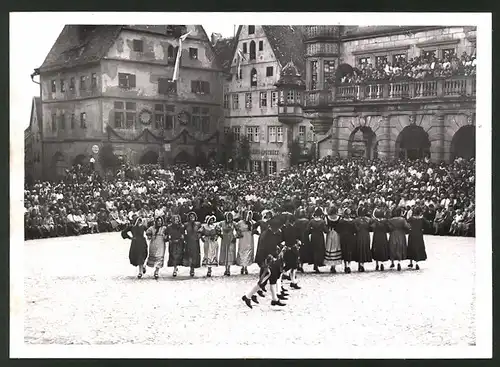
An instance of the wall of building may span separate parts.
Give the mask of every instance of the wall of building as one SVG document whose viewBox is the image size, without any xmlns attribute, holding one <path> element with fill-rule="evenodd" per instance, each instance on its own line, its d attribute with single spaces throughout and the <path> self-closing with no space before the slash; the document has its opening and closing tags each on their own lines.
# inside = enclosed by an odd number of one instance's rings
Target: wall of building
<svg viewBox="0 0 500 367">
<path fill-rule="evenodd" d="M 100 95 L 100 91 L 102 87 L 101 77 L 100 73 L 101 69 L 98 63 L 83 67 L 79 67 L 67 70 L 43 73 L 40 75 L 41 89 L 41 94 L 42 102 L 57 101 L 65 100 L 67 101 L 90 98 L 97 97 Z M 81 78 L 85 77 L 85 88 L 82 90 Z M 70 89 L 70 84 L 71 78 L 74 78 L 74 88 Z M 52 92 L 52 82 L 54 81 L 56 85 L 56 91 Z M 63 81 L 65 90 L 63 93 L 61 90 L 61 81 Z M 95 76 L 95 87 L 92 86 L 92 77 Z"/>
</svg>

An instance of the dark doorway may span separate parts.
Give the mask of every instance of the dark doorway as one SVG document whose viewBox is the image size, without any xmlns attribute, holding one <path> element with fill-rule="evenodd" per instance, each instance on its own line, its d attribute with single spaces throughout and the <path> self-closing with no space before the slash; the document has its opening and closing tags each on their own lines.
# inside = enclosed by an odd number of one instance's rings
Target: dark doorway
<svg viewBox="0 0 500 367">
<path fill-rule="evenodd" d="M 396 154 L 399 159 L 411 159 L 409 160 L 423 159 L 430 156 L 430 148 L 431 144 L 428 135 L 422 127 L 415 125 L 409 125 L 404 128 L 399 135 L 396 141 Z"/>
<path fill-rule="evenodd" d="M 475 157 L 476 144 L 475 137 L 475 126 L 471 125 L 467 125 L 460 128 L 454 135 L 452 139 L 451 146 L 451 156 L 452 160 L 459 157 L 466 159 L 469 159 Z"/>
<path fill-rule="evenodd" d="M 139 164 L 143 165 L 144 164 L 158 164 L 158 162 L 159 156 L 157 152 L 153 151 L 147 151 L 140 159 Z"/>
</svg>

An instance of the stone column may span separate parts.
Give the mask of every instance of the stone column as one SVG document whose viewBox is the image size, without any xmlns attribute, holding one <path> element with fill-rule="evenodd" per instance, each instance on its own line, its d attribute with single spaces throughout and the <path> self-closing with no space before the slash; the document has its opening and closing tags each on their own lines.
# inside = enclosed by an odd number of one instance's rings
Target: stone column
<svg viewBox="0 0 500 367">
<path fill-rule="evenodd" d="M 335 156 L 337 155 L 339 148 L 339 118 L 340 117 L 336 116 L 333 118 L 332 131 L 331 129 L 332 143 L 332 155 Z"/>
<path fill-rule="evenodd" d="M 380 141 L 378 145 L 378 157 L 381 159 L 389 159 L 393 158 L 393 153 L 391 147 L 391 133 L 390 116 L 388 115 L 381 116 L 382 122 L 381 120 L 382 133 L 380 137 L 377 137 L 377 141 Z"/>
<path fill-rule="evenodd" d="M 431 160 L 435 162 L 441 161 L 444 159 L 445 143 L 444 141 L 445 135 L 444 114 L 440 113 L 436 113 L 433 117 L 433 124 L 435 127 L 436 134 L 433 137 L 431 144 Z"/>
</svg>

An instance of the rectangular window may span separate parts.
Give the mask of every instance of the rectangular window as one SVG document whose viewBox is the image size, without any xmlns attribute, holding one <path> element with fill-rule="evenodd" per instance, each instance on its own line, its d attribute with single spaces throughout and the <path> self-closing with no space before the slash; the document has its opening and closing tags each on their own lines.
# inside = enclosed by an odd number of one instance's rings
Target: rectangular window
<svg viewBox="0 0 500 367">
<path fill-rule="evenodd" d="M 61 130 L 65 130 L 65 115 L 63 112 L 60 116 L 60 128 Z"/>
<path fill-rule="evenodd" d="M 394 54 L 393 57 L 393 64 L 396 64 L 400 62 L 404 62 L 406 60 L 407 56 L 406 54 Z"/>
<path fill-rule="evenodd" d="M 210 130 L 210 112 L 209 108 L 203 107 L 205 108 L 201 108 L 201 129 L 203 133 L 208 133 Z"/>
<path fill-rule="evenodd" d="M 52 93 L 56 93 L 56 82 L 55 80 L 51 80 L 51 91 Z"/>
<path fill-rule="evenodd" d="M 277 142 L 279 143 L 283 143 L 284 138 L 283 135 L 283 127 L 277 127 L 276 130 Z"/>
<path fill-rule="evenodd" d="M 275 143 L 276 141 L 276 127 L 268 127 L 268 142 L 271 143 Z"/>
<path fill-rule="evenodd" d="M 249 142 L 253 142 L 253 127 L 246 127 L 246 135 Z"/>
<path fill-rule="evenodd" d="M 432 58 L 436 56 L 436 50 L 424 50 L 422 53 L 422 55 L 424 59 L 428 59 Z"/>
<path fill-rule="evenodd" d="M 287 94 L 287 104 L 290 105 L 294 104 L 295 102 L 295 91 L 293 90 L 289 90 Z"/>
<path fill-rule="evenodd" d="M 229 109 L 229 96 L 228 94 L 224 94 L 224 109 Z"/>
<path fill-rule="evenodd" d="M 270 66 L 266 68 L 266 77 L 270 77 L 273 76 L 273 68 L 274 67 Z"/>
<path fill-rule="evenodd" d="M 115 120 L 115 128 L 123 128 L 124 126 L 124 112 L 122 111 L 116 111 L 114 112 Z"/>
<path fill-rule="evenodd" d="M 325 60 L 324 63 L 324 72 L 323 76 L 325 84 L 326 83 L 334 83 L 335 77 L 335 61 L 333 60 Z"/>
<path fill-rule="evenodd" d="M 358 65 L 362 66 L 363 65 L 368 65 L 370 62 L 370 57 L 359 57 L 358 60 Z"/>
<path fill-rule="evenodd" d="M 253 168 L 252 166 L 253 172 L 261 172 L 261 161 L 255 160 L 253 162 L 252 160 Z"/>
<path fill-rule="evenodd" d="M 259 51 L 263 51 L 263 41 L 259 41 Z"/>
<path fill-rule="evenodd" d="M 143 52 L 143 40 L 135 39 L 133 41 L 133 51 L 136 52 Z"/>
<path fill-rule="evenodd" d="M 307 126 L 299 126 L 299 140 L 300 142 L 304 142 L 305 141 L 306 127 Z"/>
<path fill-rule="evenodd" d="M 267 92 L 260 92 L 260 107 L 267 107 Z"/>
<path fill-rule="evenodd" d="M 260 131 L 259 127 L 254 127 L 253 130 L 253 142 L 254 142 L 258 143 L 260 140 Z"/>
<path fill-rule="evenodd" d="M 189 54 L 191 59 L 198 59 L 198 49 L 196 48 L 191 48 L 190 46 L 189 50 Z"/>
<path fill-rule="evenodd" d="M 191 122 L 193 127 L 197 130 L 200 128 L 201 117 L 200 108 L 198 107 L 193 107 L 192 109 Z"/>
<path fill-rule="evenodd" d="M 75 90 L 75 78 L 73 77 L 70 78 L 69 89 L 72 92 L 76 91 Z"/>
<path fill-rule="evenodd" d="M 318 64 L 316 60 L 312 61 L 311 62 L 311 88 L 309 89 L 313 90 L 316 90 L 318 86 Z"/>
<path fill-rule="evenodd" d="M 273 107 L 277 106 L 278 92 L 273 92 L 275 91 L 271 92 L 271 107 Z"/>
<path fill-rule="evenodd" d="M 245 93 L 245 106 L 247 109 L 251 109 L 252 107 L 252 94 L 250 93 Z"/>
<path fill-rule="evenodd" d="M 52 114 L 52 121 L 51 119 L 52 125 L 52 132 L 56 132 L 57 130 L 57 125 L 56 114 Z"/>
<path fill-rule="evenodd" d="M 134 111 L 135 113 L 136 109 L 136 103 L 134 102 L 126 102 L 126 110 L 130 111 Z"/>
<path fill-rule="evenodd" d="M 275 161 L 269 161 L 269 166 L 268 164 L 269 170 L 269 174 L 276 174 L 277 170 L 277 162 Z"/>
<path fill-rule="evenodd" d="M 60 88 L 61 92 L 65 92 L 65 82 L 64 80 L 60 80 Z"/>
<path fill-rule="evenodd" d="M 442 58 L 445 59 L 454 55 L 455 53 L 455 49 L 451 48 L 453 49 L 443 49 L 442 52 Z"/>
<path fill-rule="evenodd" d="M 241 139 L 241 128 L 239 126 L 235 126 L 232 128 L 233 132 L 234 140 L 236 141 L 240 141 Z"/>
<path fill-rule="evenodd" d="M 253 25 L 249 25 L 248 28 L 248 34 L 254 34 L 255 32 L 255 26 Z"/>
<path fill-rule="evenodd" d="M 158 129 L 163 129 L 165 126 L 164 104 L 155 104 L 154 117 L 155 115 L 155 128 Z"/>
<path fill-rule="evenodd" d="M 243 54 L 246 54 L 247 52 L 247 43 L 243 43 Z"/>
<path fill-rule="evenodd" d="M 70 128 L 73 129 L 75 128 L 75 115 L 74 112 L 71 116 L 70 124 Z"/>
<path fill-rule="evenodd" d="M 381 56 L 376 56 L 375 59 L 375 64 L 376 66 L 380 66 L 386 64 L 388 61 L 388 57 L 385 55 Z"/>
<path fill-rule="evenodd" d="M 177 90 L 177 85 L 176 81 L 173 81 L 166 78 L 159 78 L 158 81 L 158 93 L 162 95 L 165 95 L 176 94 Z"/>
<path fill-rule="evenodd" d="M 84 112 L 83 111 L 80 115 L 80 126 L 82 129 L 86 129 L 87 127 L 86 113 Z"/>
<path fill-rule="evenodd" d="M 86 90 L 86 76 L 81 76 L 80 79 L 80 90 L 82 91 Z"/>
<path fill-rule="evenodd" d="M 96 73 L 92 73 L 91 78 L 91 88 L 93 89 L 97 88 L 97 77 Z"/>
<path fill-rule="evenodd" d="M 203 81 L 191 81 L 191 87 L 192 93 L 201 94 L 209 94 L 210 92 L 210 86 L 209 82 Z"/>
<path fill-rule="evenodd" d="M 126 127 L 128 128 L 132 128 L 136 123 L 136 113 L 134 112 L 126 112 Z"/>
<path fill-rule="evenodd" d="M 135 74 L 119 73 L 119 87 L 127 89 L 130 88 L 135 88 L 136 86 L 136 78 Z"/>
<path fill-rule="evenodd" d="M 237 94 L 233 94 L 232 97 L 232 109 L 235 110 L 239 109 L 239 95 Z"/>
<path fill-rule="evenodd" d="M 224 129 L 224 134 L 227 135 L 230 133 L 230 127 L 225 126 Z"/>
</svg>

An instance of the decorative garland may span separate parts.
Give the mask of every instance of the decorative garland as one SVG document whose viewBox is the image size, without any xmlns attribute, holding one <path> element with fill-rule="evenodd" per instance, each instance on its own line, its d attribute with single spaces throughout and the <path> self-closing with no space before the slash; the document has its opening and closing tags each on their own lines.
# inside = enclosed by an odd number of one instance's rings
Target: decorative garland
<svg viewBox="0 0 500 367">
<path fill-rule="evenodd" d="M 219 131 L 215 131 L 212 135 L 205 139 L 198 139 L 193 135 L 186 129 L 184 129 L 176 136 L 169 140 L 164 138 L 165 137 L 155 135 L 148 129 L 144 129 L 139 135 L 132 139 L 128 139 L 122 136 L 117 132 L 110 126 L 108 124 L 107 128 L 108 140 L 110 140 L 112 134 L 113 135 L 121 140 L 132 142 L 136 142 L 140 140 L 143 136 L 147 134 L 152 136 L 156 140 L 160 142 L 166 143 L 170 143 L 174 142 L 183 136 L 187 136 L 196 142 L 202 143 L 206 143 L 214 139 L 218 139 Z M 146 138 L 147 141 L 147 135 Z"/>
</svg>

